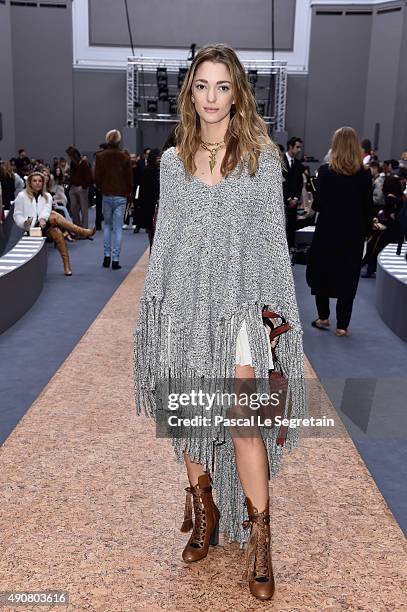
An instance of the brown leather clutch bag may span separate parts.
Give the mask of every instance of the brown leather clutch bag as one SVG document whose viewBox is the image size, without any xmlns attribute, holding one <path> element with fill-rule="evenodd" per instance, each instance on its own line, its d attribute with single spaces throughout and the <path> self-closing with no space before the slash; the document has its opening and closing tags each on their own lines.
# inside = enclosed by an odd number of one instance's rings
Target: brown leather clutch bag
<svg viewBox="0 0 407 612">
<path fill-rule="evenodd" d="M 259 412 L 263 422 L 267 419 L 274 423 L 275 417 L 284 417 L 285 406 L 287 397 L 288 382 L 281 369 L 275 350 L 279 336 L 287 332 L 290 328 L 290 324 L 279 314 L 264 308 L 262 312 L 263 324 L 270 329 L 269 338 L 274 365 L 274 369 L 269 371 L 270 396 L 275 397 L 280 396 L 277 404 L 273 401 L 272 403 L 260 407 Z M 281 425 L 277 439 L 277 444 L 281 446 L 285 443 L 288 427 Z M 289 405 L 289 413 L 292 409 Z M 274 424 L 268 426 L 273 428 Z M 288 413 L 287 418 L 290 418 Z"/>
</svg>

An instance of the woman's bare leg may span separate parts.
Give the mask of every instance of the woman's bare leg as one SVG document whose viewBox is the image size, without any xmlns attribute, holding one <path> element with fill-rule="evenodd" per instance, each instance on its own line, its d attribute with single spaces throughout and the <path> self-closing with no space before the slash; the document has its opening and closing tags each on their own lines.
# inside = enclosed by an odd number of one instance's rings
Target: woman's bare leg
<svg viewBox="0 0 407 612">
<path fill-rule="evenodd" d="M 266 448 L 260 435 L 251 437 L 242 435 L 240 436 L 231 431 L 233 439 L 237 469 L 242 487 L 246 497 L 250 499 L 253 505 L 261 512 L 265 509 L 269 497 L 268 474 L 268 462 Z M 236 365 L 237 390 L 239 387 L 238 379 L 255 379 L 254 367 L 246 365 L 244 366 Z"/>
<path fill-rule="evenodd" d="M 268 475 L 268 466 L 267 453 L 261 436 L 235 436 L 232 431 L 236 462 L 237 469 L 243 490 L 245 494 L 252 502 L 255 507 L 261 512 L 265 507 L 269 498 Z M 184 458 L 187 470 L 188 476 L 191 486 L 195 486 L 198 482 L 198 477 L 205 473 L 200 463 L 193 463 L 186 452 L 184 452 Z M 236 365 L 236 379 L 255 379 L 254 367 L 250 366 L 242 366 Z"/>
<path fill-rule="evenodd" d="M 201 464 L 192 462 L 190 459 L 188 454 L 184 451 L 184 458 L 187 470 L 188 477 L 190 482 L 191 486 L 196 486 L 198 483 L 198 477 L 206 472 L 202 468 Z"/>
</svg>

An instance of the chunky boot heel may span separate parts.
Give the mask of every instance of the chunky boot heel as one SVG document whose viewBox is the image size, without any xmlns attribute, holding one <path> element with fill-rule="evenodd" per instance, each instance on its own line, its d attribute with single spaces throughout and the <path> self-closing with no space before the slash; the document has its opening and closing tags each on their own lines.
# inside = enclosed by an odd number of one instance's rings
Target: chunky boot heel
<svg viewBox="0 0 407 612">
<path fill-rule="evenodd" d="M 213 531 L 212 532 L 209 543 L 213 546 L 217 546 L 219 542 L 219 521 L 218 521 L 215 526 Z"/>
<path fill-rule="evenodd" d="M 246 497 L 246 503 L 249 519 L 242 524 L 244 528 L 250 528 L 250 535 L 246 550 L 246 577 L 251 594 L 255 597 L 261 600 L 267 600 L 271 599 L 274 593 L 275 587 L 270 548 L 270 527 L 269 500 L 264 511 L 260 513 L 253 505 L 250 500 Z"/>
<path fill-rule="evenodd" d="M 186 532 L 193 526 L 192 533 L 182 555 L 183 561 L 189 563 L 200 560 L 207 556 L 210 543 L 217 546 L 218 542 L 219 523 L 220 513 L 214 502 L 212 495 L 212 489 L 209 474 L 206 473 L 198 477 L 198 483 L 196 486 L 187 488 L 187 500 L 185 506 L 185 510 L 184 521 L 180 531 Z M 193 507 L 195 520 L 192 523 L 192 505 Z M 188 495 L 192 497 L 192 504 L 188 500 Z"/>
</svg>

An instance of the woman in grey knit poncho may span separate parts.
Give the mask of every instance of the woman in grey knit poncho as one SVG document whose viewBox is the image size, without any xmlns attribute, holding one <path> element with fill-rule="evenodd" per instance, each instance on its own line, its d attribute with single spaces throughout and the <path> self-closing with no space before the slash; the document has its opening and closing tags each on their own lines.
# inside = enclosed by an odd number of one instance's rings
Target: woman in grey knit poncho
<svg viewBox="0 0 407 612">
<path fill-rule="evenodd" d="M 185 461 L 189 478 L 183 531 L 193 530 L 182 556 L 185 562 L 198 561 L 208 555 L 209 545 L 217 543 L 219 527 L 231 541 L 247 542 L 247 579 L 251 594 L 260 599 L 270 599 L 275 591 L 270 552 L 269 478 L 276 473 L 284 448 L 292 449 L 298 441 L 298 429 L 289 427 L 282 443 L 277 443 L 280 427 L 245 426 L 247 414 L 236 402 L 232 407 L 221 399 L 219 393 L 236 390 L 240 399 L 246 387 L 267 393 L 270 368 L 278 369 L 286 379 L 288 390 L 284 414 L 297 418 L 305 416 L 302 336 L 286 239 L 280 159 L 276 147 L 269 138 L 266 125 L 257 112 L 254 98 L 243 67 L 233 49 L 218 43 L 201 48 L 191 65 L 179 96 L 180 121 L 175 131 L 176 145 L 162 153 L 160 172 L 160 198 L 155 236 L 141 300 L 134 347 L 134 371 L 137 414 L 144 413 L 157 421 L 157 435 L 170 435 L 178 461 Z M 290 323 L 290 330 L 280 336 L 273 361 L 261 314 L 264 306 L 284 317 Z M 213 393 L 211 402 L 194 402 L 192 390 Z M 189 394 L 185 406 L 180 406 L 182 392 Z M 230 417 L 240 417 L 234 427 Z"/>
</svg>

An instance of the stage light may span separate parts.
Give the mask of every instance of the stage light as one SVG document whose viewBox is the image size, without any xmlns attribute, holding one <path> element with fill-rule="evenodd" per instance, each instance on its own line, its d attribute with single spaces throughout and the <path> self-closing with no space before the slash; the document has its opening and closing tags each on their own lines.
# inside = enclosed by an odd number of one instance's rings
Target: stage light
<svg viewBox="0 0 407 612">
<path fill-rule="evenodd" d="M 165 67 L 157 67 L 156 70 L 157 85 L 168 85 L 168 81 L 167 68 Z"/>
<path fill-rule="evenodd" d="M 177 102 L 175 98 L 169 98 L 169 114 L 172 115 L 177 115 L 178 113 Z"/>
<path fill-rule="evenodd" d="M 158 97 L 160 101 L 168 101 L 168 82 L 167 67 L 157 67 L 156 71 L 156 75 L 158 91 Z"/>
<path fill-rule="evenodd" d="M 254 94 L 258 78 L 258 74 L 257 70 L 253 69 L 249 69 L 251 70 L 248 70 L 248 81 L 251 86 L 253 94 Z"/>
<path fill-rule="evenodd" d="M 168 88 L 164 87 L 159 87 L 158 90 L 158 99 L 161 101 L 168 101 Z"/>
<path fill-rule="evenodd" d="M 147 112 L 151 114 L 156 114 L 158 109 L 157 100 L 155 99 L 151 99 L 147 100 Z"/>
<path fill-rule="evenodd" d="M 180 90 L 185 79 L 188 69 L 186 68 L 179 68 L 178 73 L 178 89 Z"/>
<path fill-rule="evenodd" d="M 258 101 L 256 102 L 257 106 L 257 110 L 260 115 L 263 116 L 265 115 L 265 102 L 260 102 Z"/>
</svg>

